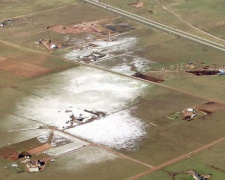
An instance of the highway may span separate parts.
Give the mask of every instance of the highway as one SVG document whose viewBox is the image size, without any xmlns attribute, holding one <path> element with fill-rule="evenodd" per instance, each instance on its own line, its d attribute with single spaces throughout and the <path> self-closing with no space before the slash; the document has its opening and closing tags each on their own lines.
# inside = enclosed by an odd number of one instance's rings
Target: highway
<svg viewBox="0 0 225 180">
<path fill-rule="evenodd" d="M 169 26 L 140 16 L 121 9 L 114 7 L 104 3 L 92 0 L 84 0 L 84 2 L 88 3 L 112 12 L 120 15 L 135 21 L 148 26 L 154 29 L 155 29 L 168 33 L 177 37 L 181 37 L 183 38 L 209 47 L 225 52 L 225 45 L 214 42 L 197 36 L 180 30 Z"/>
</svg>

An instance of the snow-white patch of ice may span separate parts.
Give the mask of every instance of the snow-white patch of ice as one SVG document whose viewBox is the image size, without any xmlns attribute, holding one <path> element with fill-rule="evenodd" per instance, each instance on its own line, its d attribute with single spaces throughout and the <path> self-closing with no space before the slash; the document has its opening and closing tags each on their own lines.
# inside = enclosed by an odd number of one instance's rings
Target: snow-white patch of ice
<svg viewBox="0 0 225 180">
<path fill-rule="evenodd" d="M 89 47 L 89 46 L 86 48 L 74 50 L 66 54 L 65 53 L 65 58 L 69 60 L 78 60 L 79 57 L 87 56 L 93 53 L 94 52 L 100 52 L 104 53 L 105 52 L 107 56 L 110 53 L 117 51 L 125 50 L 136 44 L 137 39 L 134 37 L 128 37 L 126 38 L 122 38 L 114 41 L 106 42 L 108 41 L 98 40 L 91 43 L 95 45 L 98 47 Z"/>
<path fill-rule="evenodd" d="M 113 41 L 107 42 L 109 41 L 105 41 L 99 40 L 92 43 L 98 46 L 97 48 L 102 49 L 108 49 L 109 52 L 124 50 L 125 50 L 130 47 L 136 44 L 136 40 L 138 40 L 134 37 L 126 37 L 128 38 L 123 38 Z"/>
<path fill-rule="evenodd" d="M 48 140 L 50 134 L 48 133 L 49 134 L 44 134 L 40 136 L 37 137 L 37 140 L 41 143 L 46 143 Z"/>
<path fill-rule="evenodd" d="M 122 65 L 117 65 L 111 68 L 110 69 L 110 70 L 123 74 L 130 75 L 134 75 L 136 71 L 137 72 L 144 72 L 150 69 L 151 64 L 155 62 L 153 62 L 148 60 L 140 57 L 131 57 L 134 59 L 128 60 L 127 57 L 131 58 L 130 56 L 126 56 L 122 58 Z"/>
<path fill-rule="evenodd" d="M 124 106 L 127 102 L 131 102 L 134 98 L 140 95 L 142 91 L 147 85 L 138 81 L 132 80 L 115 75 L 108 73 L 99 73 L 95 70 L 88 71 L 88 70 L 80 73 L 77 78 L 71 79 L 69 85 L 64 88 L 70 96 L 76 93 L 76 104 L 82 109 L 86 109 L 106 112 L 110 111 L 121 106 Z"/>
<path fill-rule="evenodd" d="M 109 70 L 111 70 L 122 74 L 131 75 L 132 75 L 136 72 L 131 70 L 131 66 L 127 65 L 129 64 L 124 63 L 121 65 L 115 66 Z"/>
<path fill-rule="evenodd" d="M 85 109 L 93 111 L 100 111 L 108 113 L 116 111 L 126 107 L 135 102 L 136 98 L 142 95 L 145 88 L 151 85 L 145 83 L 98 70 L 85 67 L 79 67 L 75 69 L 69 70 L 65 72 L 52 75 L 50 79 L 43 78 L 38 80 L 40 84 L 45 84 L 41 86 L 35 85 L 33 91 L 34 94 L 39 94 L 40 97 L 32 96 L 28 96 L 22 99 L 18 102 L 16 111 L 24 117 L 31 118 L 43 123 L 53 126 L 55 126 L 61 129 L 66 126 L 66 122 L 70 119 L 69 114 L 64 111 L 72 107 L 74 115 L 78 115 L 81 113 L 86 116 L 90 113 L 85 114 L 83 110 Z M 23 103 L 23 107 L 19 105 Z"/>
<path fill-rule="evenodd" d="M 56 121 L 56 125 L 59 129 L 63 129 L 71 125 L 69 124 L 71 123 L 66 123 L 70 120 L 71 120 L 70 116 L 73 115 L 76 117 L 80 117 L 81 116 L 86 119 L 87 118 L 91 118 L 93 115 L 82 110 L 77 109 L 72 107 L 68 107 L 68 108 L 61 110 L 58 111 L 58 121 Z M 73 122 L 73 125 L 77 125 L 78 123 Z"/>
<path fill-rule="evenodd" d="M 132 63 L 136 69 L 137 71 L 142 72 L 146 71 L 150 69 L 150 65 L 153 63 L 155 62 L 153 62 L 148 60 L 140 57 L 135 57 Z"/>
<path fill-rule="evenodd" d="M 91 141 L 116 149 L 125 149 L 129 151 L 131 151 L 135 149 L 137 145 L 137 142 L 141 140 L 142 138 L 146 133 L 145 128 L 145 124 L 138 119 L 134 117 L 130 114 L 128 110 L 113 114 L 99 120 L 80 126 L 67 130 L 67 132 Z"/>
</svg>

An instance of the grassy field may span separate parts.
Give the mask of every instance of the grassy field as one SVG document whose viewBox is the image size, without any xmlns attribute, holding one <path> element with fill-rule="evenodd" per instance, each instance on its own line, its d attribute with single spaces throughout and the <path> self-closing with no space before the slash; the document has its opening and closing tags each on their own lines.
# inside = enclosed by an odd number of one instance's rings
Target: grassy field
<svg viewBox="0 0 225 180">
<path fill-rule="evenodd" d="M 225 55 L 223 52 L 220 52 L 198 44 L 188 41 L 180 39 L 175 38 L 173 39 L 166 38 L 162 38 L 161 42 L 154 39 L 150 39 L 152 38 L 151 33 L 152 35 L 151 30 L 146 30 L 145 36 L 141 37 L 140 36 L 139 44 L 138 45 L 142 47 L 142 51 L 146 52 L 147 53 L 142 53 L 143 57 L 149 59 L 153 60 L 154 62 L 165 63 L 163 64 L 164 68 L 167 64 L 187 63 L 189 61 L 198 63 L 202 62 L 206 64 L 218 64 L 223 65 L 223 59 Z M 154 42 L 154 44 L 150 43 Z M 154 38 L 154 33 L 153 36 Z"/>
<path fill-rule="evenodd" d="M 148 175 L 142 177 L 141 180 L 149 179 L 153 180 L 157 180 L 157 178 L 162 178 L 162 177 L 169 180 L 171 179 L 172 180 L 172 178 L 169 174 L 169 173 L 173 173 L 177 174 L 175 177 L 176 180 L 188 179 L 193 180 L 193 177 L 190 175 L 184 173 L 189 170 L 193 170 L 196 171 L 202 175 L 212 174 L 212 175 L 209 180 L 223 180 L 225 176 L 225 167 L 223 162 L 225 147 L 225 143 L 223 142 L 222 142 L 218 144 L 203 151 L 198 153 L 198 154 L 191 155 L 189 158 L 164 168 L 162 170 L 154 172 Z"/>
<path fill-rule="evenodd" d="M 15 21 L 13 26 L 7 26 L 0 29 L 0 37 L 2 40 L 17 44 L 21 46 L 31 48 L 36 50 L 46 52 L 50 52 L 42 45 L 38 45 L 34 43 L 41 39 L 50 39 L 54 42 L 69 43 L 64 40 L 65 36 L 69 35 L 71 39 L 79 39 L 83 37 L 82 33 L 76 34 L 59 34 L 46 28 L 54 25 L 74 25 L 79 24 L 85 21 L 87 22 L 91 21 L 112 19 L 116 16 L 101 9 L 99 9 L 88 4 L 80 3 L 73 5 L 72 3 L 68 6 L 62 8 L 49 11 L 45 12 L 37 12 L 36 14 L 28 15 L 22 18 L 16 18 L 11 21 Z M 70 42 L 75 46 L 76 41 L 74 42 Z M 89 35 L 85 32 L 85 36 Z"/>
<path fill-rule="evenodd" d="M 135 116 L 141 119 L 149 124 L 148 130 L 148 136 L 144 140 L 139 143 L 139 149 L 134 152 L 127 152 L 127 154 L 133 157 L 141 160 L 152 165 L 158 165 L 162 163 L 170 160 L 176 157 L 190 152 L 202 146 L 220 138 L 223 137 L 223 128 L 224 122 L 223 120 L 224 112 L 215 113 L 202 119 L 196 119 L 192 121 L 187 122 L 180 120 L 172 120 L 166 117 L 170 114 L 176 112 L 180 112 L 187 107 L 191 107 L 195 104 L 199 103 L 203 100 L 180 94 L 176 93 L 170 93 L 157 97 L 156 99 L 140 105 L 133 109 Z M 156 124 L 157 127 L 151 124 L 151 123 Z"/>
<path fill-rule="evenodd" d="M 211 174 L 213 175 L 208 179 L 213 180 L 223 180 L 225 176 L 225 173 L 215 169 L 204 163 L 195 159 L 196 158 L 189 158 L 191 159 L 184 160 L 176 164 L 163 169 L 164 170 L 157 171 L 138 179 L 143 180 L 148 180 L 146 179 L 156 180 L 160 178 L 162 178 L 166 180 L 172 180 L 173 178 L 169 173 L 177 174 L 174 176 L 175 180 L 194 180 L 193 176 L 189 174 L 186 174 L 187 171 L 193 170 L 197 172 L 202 175 L 206 175 Z"/>
<path fill-rule="evenodd" d="M 211 33 L 219 37 L 224 38 L 225 38 L 225 34 L 223 30 L 222 32 L 220 29 L 224 29 L 224 11 L 225 5 L 223 0 L 219 0 L 211 1 L 210 0 L 204 1 L 203 0 L 197 1 L 192 0 L 188 1 L 180 1 L 176 0 L 170 1 L 161 0 L 160 2 L 161 2 L 167 7 L 174 11 L 178 14 L 184 19 L 189 22 L 196 27 Z"/>
<path fill-rule="evenodd" d="M 201 174 L 202 175 L 212 174 L 211 178 L 209 179 L 216 180 L 223 180 L 225 176 L 225 173 L 214 169 L 207 165 L 194 159 L 187 159 L 189 160 L 185 160 L 167 168 L 164 168 L 168 171 L 171 172 L 180 172 L 190 170 L 194 170 Z M 176 177 L 177 180 L 181 180 L 183 178 L 192 179 L 191 175 L 184 175 L 180 176 L 180 175 Z"/>
<path fill-rule="evenodd" d="M 43 45 L 38 45 L 34 43 L 40 39 L 50 39 L 54 42 L 59 42 L 69 44 L 71 44 L 70 47 L 61 50 L 53 51 L 53 54 L 62 56 L 72 50 L 78 41 L 85 41 L 89 33 L 75 34 L 61 34 L 46 29 L 46 27 L 53 25 L 64 25 L 77 24 L 83 21 L 90 22 L 88 21 L 107 19 L 112 21 L 117 16 L 100 9 L 92 6 L 88 4 L 84 4 L 81 2 L 78 4 L 42 13 L 36 13 L 35 15 L 27 16 L 18 24 L 13 27 L 0 28 L 1 33 L 0 38 L 4 40 L 24 47 L 31 48 L 38 51 L 49 52 Z M 206 64 L 213 64 L 223 65 L 223 58 L 225 57 L 224 53 L 212 49 L 186 40 L 180 39 L 168 34 L 160 32 L 130 21 L 123 19 L 123 22 L 130 22 L 137 30 L 132 31 L 121 37 L 136 37 L 138 40 L 132 51 L 134 51 L 134 56 L 138 56 L 146 59 L 152 62 L 157 62 L 150 65 L 150 69 L 159 68 L 176 64 L 191 62 L 199 63 L 203 62 Z M 121 61 L 122 57 L 112 59 L 98 63 L 102 67 L 110 69 L 115 66 L 121 65 Z M 70 39 L 68 42 L 64 40 L 67 35 Z M 122 3 L 127 6 L 128 3 L 123 1 Z M 98 35 L 94 35 L 96 39 L 100 37 Z M 14 36 L 8 35 L 10 34 L 14 34 Z"/>
<path fill-rule="evenodd" d="M 224 137 L 224 111 L 218 111 L 203 117 L 198 116 L 190 121 L 185 121 L 181 118 L 171 118 L 176 113 L 212 100 L 225 101 L 224 86 L 224 76 L 208 76 L 196 77 L 185 72 L 173 70 L 175 66 L 184 66 L 189 62 L 220 67 L 224 65 L 225 54 L 221 52 L 144 26 L 80 1 L 63 0 L 49 1 L 38 0 L 34 2 L 28 0 L 10 1 L 2 0 L 0 4 L 3 9 L 0 14 L 0 19 L 12 18 L 15 24 L 0 28 L 0 122 L 0 147 L 8 147 L 15 151 L 24 151 L 40 144 L 34 138 L 50 131 L 50 129 L 43 129 L 27 130 L 31 128 L 37 128 L 43 125 L 64 129 L 64 121 L 69 121 L 70 115 L 64 116 L 68 109 L 73 108 L 78 112 L 87 110 L 104 112 L 106 116 L 92 122 L 72 127 L 64 132 L 88 141 L 84 148 L 70 154 L 57 158 L 55 162 L 48 163 L 45 171 L 38 173 L 18 173 L 11 168 L 12 162 L 0 159 L 0 179 L 64 179 L 113 179 L 126 179 L 150 169 L 151 166 L 158 166 L 195 150 Z M 193 155 L 186 159 L 142 177 L 141 180 L 172 180 L 171 173 L 177 173 L 175 180 L 194 179 L 183 171 L 194 170 L 202 174 L 213 173 L 212 180 L 223 180 L 225 176 L 224 155 L 225 144 L 221 143 L 212 147 Z M 119 49 L 111 54 L 113 58 L 107 58 L 94 64 L 99 67 L 121 73 L 117 74 L 68 61 L 64 57 L 75 48 L 82 49 L 92 37 L 93 42 L 100 38 L 107 38 L 108 31 L 104 26 L 109 23 L 120 23 L 127 22 L 134 28 L 130 31 L 116 37 L 115 42 L 130 38 L 134 41 L 126 46 L 113 45 Z M 224 23 L 222 17 L 223 4 L 221 0 L 203 2 L 170 0 L 171 1 L 159 0 L 198 27 L 221 37 L 224 37 Z M 135 8 L 129 5 L 133 0 L 120 1 L 104 0 L 102 1 L 170 25 L 195 34 L 205 36 L 184 24 L 164 9 L 154 1 L 143 0 L 144 8 Z M 71 25 L 99 20 L 106 36 L 94 33 L 64 34 L 51 31 L 46 28 L 53 25 Z M 42 39 L 50 39 L 54 42 L 69 43 L 69 47 L 51 52 L 43 46 L 33 43 Z M 162 85 L 138 80 L 130 76 L 139 71 L 166 79 Z M 169 71 L 161 74 L 163 68 Z M 114 48 L 107 48 L 108 53 Z M 149 14 L 148 10 L 152 10 L 153 14 Z M 204 17 L 210 16 L 209 21 Z"/>
<path fill-rule="evenodd" d="M 96 65 L 114 71 L 118 69 L 122 73 L 126 73 L 126 68 L 131 68 L 129 69 L 135 72 L 139 71 L 148 73 L 148 71 L 156 70 L 160 70 L 163 68 L 174 71 L 173 67 L 178 65 L 181 66 L 185 66 L 189 62 L 196 64 L 202 64 L 211 66 L 215 64 L 220 67 L 224 66 L 224 61 L 225 53 L 191 42 L 180 38 L 176 38 L 170 35 L 153 30 L 139 25 L 135 25 L 136 29 L 124 35 L 121 35 L 120 38 L 133 37 L 137 39 L 134 47 L 131 47 L 115 57 L 104 60 L 94 63 Z M 134 67 L 135 59 L 140 59 L 139 62 L 144 64 L 140 70 Z M 188 74 L 184 75 L 181 71 L 179 77 L 188 76 Z M 123 69 L 123 65 L 124 67 L 124 72 Z"/>
<path fill-rule="evenodd" d="M 148 175 L 144 176 L 141 178 L 138 179 L 142 180 L 156 180 L 160 179 L 167 180 L 172 180 L 171 176 L 167 173 L 162 171 L 158 171 L 154 172 Z"/>
<path fill-rule="evenodd" d="M 181 1 L 175 0 L 171 1 L 159 0 L 160 2 L 171 10 L 173 10 L 185 20 L 190 21 L 190 23 L 194 25 L 197 24 L 201 24 L 200 29 L 204 30 L 208 28 L 208 24 L 214 25 L 214 27 L 216 23 L 219 29 L 223 22 L 223 7 L 224 5 L 222 0 L 210 1 L 211 0 L 206 1 L 200 0 L 202 1 Z M 104 0 L 101 2 L 107 3 L 111 5 L 134 13 L 142 16 L 168 25 L 190 33 L 209 39 L 220 42 L 220 43 L 224 43 L 224 42 L 217 40 L 196 30 L 183 22 L 166 10 L 163 7 L 153 0 L 152 1 L 144 0 L 140 1 L 145 5 L 141 8 L 136 8 L 128 4 L 137 2 L 133 0 L 120 1 L 118 0 Z M 224 36 L 224 32 L 220 32 L 222 33 L 214 34 L 220 37 Z M 153 15 L 148 12 L 149 10 L 153 11 Z M 210 15 L 210 20 L 205 17 L 209 17 Z"/>
<path fill-rule="evenodd" d="M 0 5 L 2 8 L 0 15 L 0 19 L 5 20 L 3 19 L 10 18 L 17 16 L 21 16 L 30 13 L 34 13 L 40 11 L 45 11 L 51 9 L 57 8 L 61 8 L 62 6 L 66 6 L 77 3 L 77 1 L 69 0 L 63 0 L 65 1 L 57 0 L 52 0 L 46 1 L 42 0 L 38 0 L 34 2 L 33 1 L 25 0 L 18 1 L 16 0 L 2 0 L 0 3 Z"/>
<path fill-rule="evenodd" d="M 74 178 L 84 180 L 95 178 L 100 180 L 109 179 L 111 180 L 116 179 L 125 179 L 137 173 L 139 173 L 148 169 L 143 166 L 115 156 L 110 154 L 110 153 L 94 147 L 90 147 L 76 153 L 74 153 L 58 159 L 53 163 L 50 162 L 47 167 L 49 171 L 44 171 L 40 173 L 19 173 L 13 172 L 7 169 L 3 169 L 1 172 L 1 178 L 9 179 L 9 180 L 17 178 L 26 179 L 32 178 L 33 179 L 48 179 L 54 177 L 54 179 L 61 179 L 63 178 L 70 179 Z M 0 166 L 6 166 L 8 162 L 0 162 Z M 120 166 L 117 165 L 120 164 Z"/>
<path fill-rule="evenodd" d="M 216 99 L 220 101 L 224 101 L 225 99 L 224 88 L 223 83 L 224 85 L 224 76 L 210 76 L 212 77 L 206 76 L 202 76 L 204 77 L 183 78 L 179 79 L 173 79 L 163 82 L 166 85 L 190 92 L 203 97 L 206 98 L 213 100 Z"/>
<path fill-rule="evenodd" d="M 225 143 L 223 142 L 221 143 L 216 145 L 203 151 L 198 154 L 194 155 L 193 158 L 207 165 L 224 173 L 225 173 L 225 166 L 223 162 L 225 149 Z"/>
</svg>

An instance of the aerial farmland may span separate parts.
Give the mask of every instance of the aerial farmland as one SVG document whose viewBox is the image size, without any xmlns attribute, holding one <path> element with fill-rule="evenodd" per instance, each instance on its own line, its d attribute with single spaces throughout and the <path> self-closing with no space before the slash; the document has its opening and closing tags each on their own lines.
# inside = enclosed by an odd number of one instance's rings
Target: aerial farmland
<svg viewBox="0 0 225 180">
<path fill-rule="evenodd" d="M 46 179 L 113 180 L 221 180 L 225 180 L 225 135 L 225 92 L 225 41 L 224 2 L 220 0 L 211 1 L 155 0 L 146 1 L 124 0 L 51 0 L 47 1 L 39 0 L 34 1 L 24 0 L 0 0 L 0 165 L 0 179 L 8 180 L 21 179 Z"/>
</svg>

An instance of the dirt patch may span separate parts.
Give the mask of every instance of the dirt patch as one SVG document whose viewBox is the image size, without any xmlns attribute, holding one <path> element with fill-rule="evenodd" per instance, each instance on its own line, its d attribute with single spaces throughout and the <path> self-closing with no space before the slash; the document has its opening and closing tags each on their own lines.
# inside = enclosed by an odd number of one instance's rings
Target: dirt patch
<svg viewBox="0 0 225 180">
<path fill-rule="evenodd" d="M 2 57 L 0 56 L 0 62 L 3 61 L 4 61 L 8 58 Z"/>
<path fill-rule="evenodd" d="M 16 60 L 6 60 L 4 61 L 0 61 L 0 69 L 14 74 L 18 76 L 27 77 L 33 77 L 44 74 L 50 71 L 48 70 L 50 69 L 45 68 L 32 64 L 29 63 Z"/>
<path fill-rule="evenodd" d="M 2 153 L 1 151 L 1 156 L 0 157 L 7 160 L 12 161 L 16 161 L 18 158 L 18 153 L 14 152 L 9 151 L 11 152 L 6 152 Z"/>
<path fill-rule="evenodd" d="M 211 101 L 212 102 L 209 102 L 196 106 L 196 109 L 198 109 L 205 112 L 210 114 L 215 112 L 225 110 L 225 105 L 223 105 L 223 104 Z"/>
<path fill-rule="evenodd" d="M 101 20 L 101 21 L 84 22 L 80 24 L 72 25 L 56 25 L 48 27 L 46 28 L 59 33 L 68 34 L 72 34 L 89 33 L 93 33 L 102 35 L 103 33 L 103 28 L 98 23 L 103 21 L 105 20 Z"/>
<path fill-rule="evenodd" d="M 136 3 L 132 3 L 128 5 L 132 6 L 136 8 L 142 8 L 144 4 L 142 2 L 138 2 Z"/>
<path fill-rule="evenodd" d="M 164 81 L 164 79 L 152 76 L 143 74 L 139 72 L 137 73 L 136 73 L 133 75 L 132 76 L 136 77 L 150 81 L 160 83 Z"/>
<path fill-rule="evenodd" d="M 219 70 L 210 70 L 204 69 L 206 70 L 197 70 L 187 71 L 185 72 L 193 74 L 197 76 L 210 75 L 217 75 L 219 72 Z"/>
<path fill-rule="evenodd" d="M 221 26 L 225 25 L 225 22 L 224 21 L 220 21 L 215 24 L 217 26 Z"/>
<path fill-rule="evenodd" d="M 52 148 L 52 145 L 47 143 L 46 144 L 39 146 L 28 151 L 27 152 L 31 154 L 37 154 L 49 149 Z"/>
<path fill-rule="evenodd" d="M 122 33 L 130 31 L 132 29 L 134 29 L 130 24 L 126 23 L 122 23 L 118 24 L 109 24 L 105 25 L 107 29 L 111 29 L 109 30 L 117 32 L 119 33 Z"/>
<path fill-rule="evenodd" d="M 19 158 L 18 157 L 19 154 L 10 148 L 8 148 L 4 147 L 0 149 L 0 159 L 6 159 L 11 161 L 15 161 Z"/>
<path fill-rule="evenodd" d="M 106 116 L 106 113 L 101 111 L 93 111 L 87 110 L 85 109 L 84 111 L 97 116 L 99 117 L 100 116 L 104 116 L 102 117 Z"/>
</svg>

